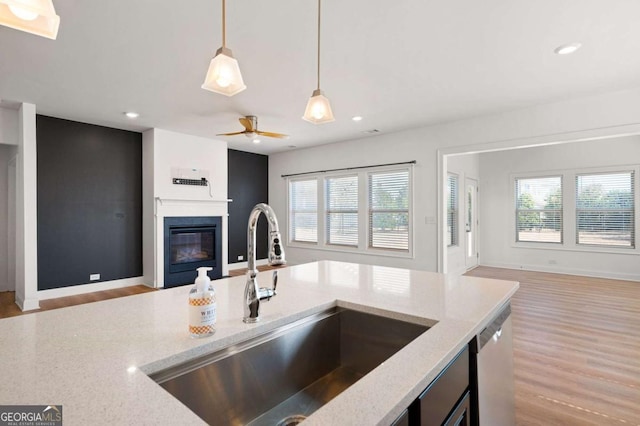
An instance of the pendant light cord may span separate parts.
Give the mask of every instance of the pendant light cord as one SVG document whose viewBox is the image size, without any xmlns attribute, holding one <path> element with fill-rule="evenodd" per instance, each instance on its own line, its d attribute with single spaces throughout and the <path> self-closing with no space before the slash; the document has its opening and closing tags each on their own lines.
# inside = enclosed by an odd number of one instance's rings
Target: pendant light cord
<svg viewBox="0 0 640 426">
<path fill-rule="evenodd" d="M 321 19 L 321 0 L 318 0 L 318 26 L 317 30 L 318 36 L 318 41 L 317 62 L 317 89 L 320 90 L 320 47 L 321 39 L 320 35 Z"/>
<path fill-rule="evenodd" d="M 226 46 L 226 1 L 222 0 L 222 47 L 225 48 Z"/>
</svg>

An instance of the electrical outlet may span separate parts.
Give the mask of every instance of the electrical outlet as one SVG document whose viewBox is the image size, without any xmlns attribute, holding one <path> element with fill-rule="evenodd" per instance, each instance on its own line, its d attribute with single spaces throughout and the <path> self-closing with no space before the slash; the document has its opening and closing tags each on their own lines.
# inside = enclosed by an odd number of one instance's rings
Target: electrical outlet
<svg viewBox="0 0 640 426">
<path fill-rule="evenodd" d="M 93 281 L 100 280 L 100 274 L 90 274 L 90 281 Z"/>
<path fill-rule="evenodd" d="M 244 256 L 242 255 L 238 255 L 237 259 L 238 261 L 242 261 L 244 260 Z"/>
</svg>

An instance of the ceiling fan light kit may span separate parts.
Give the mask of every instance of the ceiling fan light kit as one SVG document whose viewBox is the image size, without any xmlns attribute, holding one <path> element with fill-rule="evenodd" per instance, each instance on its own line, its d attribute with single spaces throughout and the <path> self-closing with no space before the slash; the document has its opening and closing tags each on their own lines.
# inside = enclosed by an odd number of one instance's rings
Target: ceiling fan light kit
<svg viewBox="0 0 640 426">
<path fill-rule="evenodd" d="M 15 29 L 54 40 L 56 40 L 60 22 L 60 18 L 56 13 L 52 0 L 0 0 L 0 24 Z"/>
<path fill-rule="evenodd" d="M 222 0 L 222 46 L 216 52 L 216 54 L 210 63 L 202 88 L 210 91 L 228 96 L 232 96 L 246 89 L 240 70 L 238 62 L 234 57 L 231 50 L 226 47 L 226 1 Z"/>
<path fill-rule="evenodd" d="M 319 124 L 331 122 L 335 120 L 331 108 L 329 100 L 320 89 L 320 45 L 321 35 L 320 31 L 321 25 L 321 0 L 318 0 L 318 15 L 317 30 L 318 34 L 317 53 L 317 88 L 313 92 L 311 97 L 308 101 L 303 118 L 305 120 L 315 124 Z"/>
</svg>

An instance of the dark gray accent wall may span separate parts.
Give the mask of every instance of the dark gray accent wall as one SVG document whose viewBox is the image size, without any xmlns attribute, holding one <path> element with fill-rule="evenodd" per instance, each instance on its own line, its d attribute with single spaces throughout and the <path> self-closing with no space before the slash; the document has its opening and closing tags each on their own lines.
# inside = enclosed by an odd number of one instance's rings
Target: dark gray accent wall
<svg viewBox="0 0 640 426">
<path fill-rule="evenodd" d="M 100 281 L 114 280 L 142 276 L 142 134 L 38 115 L 36 123 L 37 138 L 38 244 L 38 289 L 43 290 L 89 283 L 90 274 L 100 274 Z"/>
<path fill-rule="evenodd" d="M 268 156 L 228 149 L 228 197 L 233 200 L 228 207 L 228 263 L 243 262 L 237 258 L 240 254 L 247 261 L 247 225 L 250 212 L 255 205 L 262 202 L 268 203 Z M 268 224 L 264 217 L 259 217 L 256 240 L 257 249 L 256 254 L 258 259 L 265 259 L 268 255 Z"/>
</svg>

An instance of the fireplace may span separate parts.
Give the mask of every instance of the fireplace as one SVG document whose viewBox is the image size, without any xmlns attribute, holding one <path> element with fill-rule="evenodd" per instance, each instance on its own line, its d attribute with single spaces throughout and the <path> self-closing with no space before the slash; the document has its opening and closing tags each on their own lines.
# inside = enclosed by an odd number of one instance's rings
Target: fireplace
<svg viewBox="0 0 640 426">
<path fill-rule="evenodd" d="M 197 275 L 196 268 L 203 267 L 210 267 L 214 268 L 209 273 L 209 278 L 216 279 L 222 277 L 221 250 L 222 230 L 221 217 L 164 217 L 164 284 L 165 288 L 193 283 Z"/>
</svg>

